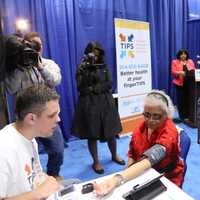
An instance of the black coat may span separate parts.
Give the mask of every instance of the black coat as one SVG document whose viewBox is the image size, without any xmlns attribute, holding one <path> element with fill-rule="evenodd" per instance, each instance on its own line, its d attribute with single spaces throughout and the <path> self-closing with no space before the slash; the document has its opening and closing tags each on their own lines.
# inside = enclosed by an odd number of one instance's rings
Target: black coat
<svg viewBox="0 0 200 200">
<path fill-rule="evenodd" d="M 82 139 L 99 139 L 103 141 L 108 140 L 117 135 L 122 129 L 119 116 L 111 91 L 112 86 L 112 82 L 109 74 L 108 69 L 103 63 L 99 65 L 80 65 L 77 70 L 76 77 L 79 94 L 79 96 L 75 113 L 73 125 L 73 131 L 75 135 Z"/>
</svg>

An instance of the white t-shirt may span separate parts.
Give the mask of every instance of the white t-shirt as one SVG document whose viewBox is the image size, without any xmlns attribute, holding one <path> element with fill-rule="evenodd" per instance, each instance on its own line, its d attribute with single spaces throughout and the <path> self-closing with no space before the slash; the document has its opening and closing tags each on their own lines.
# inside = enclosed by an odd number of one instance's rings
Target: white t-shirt
<svg viewBox="0 0 200 200">
<path fill-rule="evenodd" d="M 0 132 L 0 198 L 10 197 L 24 193 L 30 191 L 34 189 L 34 183 L 36 175 L 35 164 L 35 153 L 38 157 L 37 144 L 35 139 L 31 140 L 26 139 L 23 135 L 18 132 L 12 124 L 11 124 L 4 127 Z M 39 160 L 36 161 L 39 163 L 40 170 L 41 172 L 41 166 Z"/>
</svg>

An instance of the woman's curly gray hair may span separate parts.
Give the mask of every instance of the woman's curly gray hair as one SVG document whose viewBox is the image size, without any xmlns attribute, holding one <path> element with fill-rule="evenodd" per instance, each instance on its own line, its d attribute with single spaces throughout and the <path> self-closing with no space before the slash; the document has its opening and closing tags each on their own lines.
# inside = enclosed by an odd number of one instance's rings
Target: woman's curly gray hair
<svg viewBox="0 0 200 200">
<path fill-rule="evenodd" d="M 148 93 L 146 97 L 144 99 L 144 105 L 156 106 L 160 106 L 162 110 L 166 113 L 169 118 L 172 118 L 174 113 L 174 106 L 172 102 L 170 97 L 164 92 L 160 90 L 152 90 L 152 91 Z"/>
</svg>

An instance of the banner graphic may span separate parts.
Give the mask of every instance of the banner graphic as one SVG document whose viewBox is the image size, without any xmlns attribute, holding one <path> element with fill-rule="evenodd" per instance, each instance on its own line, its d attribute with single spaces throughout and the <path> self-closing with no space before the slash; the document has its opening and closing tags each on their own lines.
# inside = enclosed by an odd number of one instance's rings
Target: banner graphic
<svg viewBox="0 0 200 200">
<path fill-rule="evenodd" d="M 117 74 L 118 96 L 118 107 L 121 119 L 139 114 L 143 113 L 143 99 L 146 94 L 150 91 L 152 87 L 151 72 L 151 65 L 150 42 L 149 27 L 149 23 L 145 22 L 121 19 L 115 18 L 115 35 L 116 47 L 117 69 Z"/>
</svg>

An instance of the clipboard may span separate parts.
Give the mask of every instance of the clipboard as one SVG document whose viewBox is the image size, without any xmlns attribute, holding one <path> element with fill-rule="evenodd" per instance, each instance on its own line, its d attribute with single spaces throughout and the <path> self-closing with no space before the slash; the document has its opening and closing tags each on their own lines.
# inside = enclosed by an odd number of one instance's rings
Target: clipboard
<svg viewBox="0 0 200 200">
<path fill-rule="evenodd" d="M 161 193 L 167 190 L 167 187 L 162 183 L 160 179 L 163 175 L 162 173 L 161 175 L 149 181 L 139 185 L 134 186 L 132 190 L 124 194 L 123 195 L 122 197 L 126 200 L 150 200 L 152 199 Z"/>
</svg>

